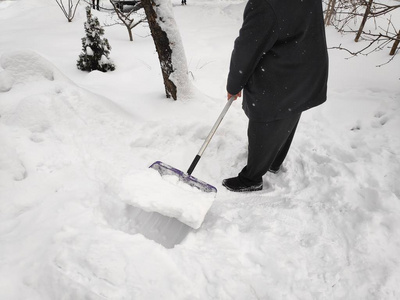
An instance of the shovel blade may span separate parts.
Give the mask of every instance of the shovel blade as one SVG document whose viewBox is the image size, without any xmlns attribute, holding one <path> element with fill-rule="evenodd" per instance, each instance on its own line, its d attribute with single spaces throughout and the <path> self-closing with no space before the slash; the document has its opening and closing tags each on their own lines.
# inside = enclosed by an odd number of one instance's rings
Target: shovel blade
<svg viewBox="0 0 400 300">
<path fill-rule="evenodd" d="M 194 187 L 204 192 L 209 193 L 217 193 L 217 189 L 213 186 L 190 175 L 186 173 L 160 161 L 157 161 L 151 165 L 150 168 L 152 168 L 156 170 L 160 173 L 161 176 L 168 175 L 172 175 L 177 176 L 180 181 L 185 183 L 192 187 Z"/>
<path fill-rule="evenodd" d="M 172 248 L 176 245 L 182 242 L 191 231 L 197 229 L 202 223 L 211 203 L 209 199 L 214 199 L 217 189 L 213 186 L 177 169 L 159 161 L 157 161 L 148 168 L 156 169 L 161 176 L 172 175 L 178 177 L 179 182 L 186 184 L 201 191 L 200 194 L 196 189 L 193 195 L 199 195 L 203 192 L 207 193 L 206 197 L 201 197 L 203 203 L 198 207 L 191 205 L 189 201 L 195 201 L 196 198 L 187 199 L 189 204 L 185 204 L 189 210 L 195 210 L 196 213 L 193 215 L 186 212 L 184 220 L 162 214 L 162 208 L 160 213 L 149 208 L 139 207 L 132 204 L 128 206 L 129 208 L 128 214 L 129 218 L 129 232 L 134 233 L 140 233 L 148 239 L 152 240 L 162 245 L 167 248 Z M 158 193 L 153 200 L 159 196 Z M 187 208 L 179 208 L 184 210 Z M 174 210 L 171 206 L 170 209 Z"/>
</svg>

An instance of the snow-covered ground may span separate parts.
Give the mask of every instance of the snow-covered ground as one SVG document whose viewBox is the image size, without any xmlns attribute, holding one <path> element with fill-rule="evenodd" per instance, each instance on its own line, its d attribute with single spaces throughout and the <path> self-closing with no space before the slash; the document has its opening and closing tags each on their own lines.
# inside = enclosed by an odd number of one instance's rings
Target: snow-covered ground
<svg viewBox="0 0 400 300">
<path fill-rule="evenodd" d="M 264 176 L 264 189 L 260 192 L 240 194 L 228 192 L 221 185 L 221 179 L 237 174 L 246 163 L 246 120 L 239 101 L 233 104 L 193 174 L 218 188 L 218 193 L 201 227 L 191 231 L 183 241 L 170 250 L 136 232 L 132 224 L 133 208 L 127 197 L 127 181 L 139 177 L 149 189 L 139 197 L 163 196 L 157 178 L 148 175 L 148 166 L 158 159 L 182 170 L 187 169 L 224 105 L 226 79 L 233 42 L 240 28 L 244 1 L 226 0 L 213 1 L 189 0 L 187 6 L 182 7 L 179 0 L 173 0 L 175 17 L 180 29 L 193 88 L 189 97 L 176 102 L 165 98 L 159 63 L 148 28 L 140 26 L 134 30 L 135 40 L 131 43 L 123 26 L 105 27 L 105 34 L 112 47 L 110 58 L 116 63 L 116 71 L 107 73 L 78 71 L 76 64 L 84 35 L 85 3 L 81 1 L 73 22 L 69 24 L 54 0 L 1 0 L 0 9 L 0 299 L 12 300 L 99 299 L 371 299 L 400 299 L 400 259 L 400 61 L 398 57 L 382 67 L 375 67 L 389 60 L 389 50 L 349 59 L 346 52 L 330 50 L 329 99 L 324 105 L 304 113 L 282 174 Z M 355 47 L 352 36 L 342 36 L 328 27 L 328 45 Z M 101 22 L 110 21 L 108 13 L 95 11 Z M 165 194 L 165 201 L 172 201 L 174 196 Z"/>
</svg>

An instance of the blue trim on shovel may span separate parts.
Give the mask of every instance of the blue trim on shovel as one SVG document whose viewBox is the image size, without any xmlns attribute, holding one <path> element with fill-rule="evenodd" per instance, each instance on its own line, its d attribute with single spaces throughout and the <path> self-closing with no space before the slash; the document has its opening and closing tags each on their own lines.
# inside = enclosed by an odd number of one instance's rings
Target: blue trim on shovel
<svg viewBox="0 0 400 300">
<path fill-rule="evenodd" d="M 180 181 L 181 181 L 193 187 L 195 187 L 204 192 L 210 192 L 217 193 L 217 189 L 213 186 L 192 176 L 177 169 L 171 166 L 160 161 L 155 161 L 149 168 L 155 169 L 159 172 L 161 176 L 168 175 L 174 175 L 178 177 Z"/>
</svg>

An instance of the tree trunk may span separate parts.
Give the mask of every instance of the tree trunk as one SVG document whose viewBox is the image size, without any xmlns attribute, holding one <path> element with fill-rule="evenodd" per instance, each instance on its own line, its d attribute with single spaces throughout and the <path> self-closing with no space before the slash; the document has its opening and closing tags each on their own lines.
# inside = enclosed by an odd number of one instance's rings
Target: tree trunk
<svg viewBox="0 0 400 300">
<path fill-rule="evenodd" d="M 391 56 L 395 55 L 396 49 L 398 48 L 400 41 L 400 30 L 397 35 L 397 39 L 395 40 L 390 52 L 390 55 L 393 55 Z"/>
<path fill-rule="evenodd" d="M 367 4 L 367 7 L 363 17 L 363 19 L 357 34 L 355 40 L 355 42 L 358 42 L 360 37 L 362 33 L 367 20 L 370 13 L 371 8 L 373 1 L 374 0 L 369 0 Z"/>
<path fill-rule="evenodd" d="M 177 99 L 177 88 L 175 84 L 170 80 L 170 76 L 174 71 L 172 63 L 172 51 L 167 33 L 161 28 L 157 21 L 158 17 L 154 8 L 156 4 L 154 0 L 141 0 L 141 2 L 145 11 L 148 22 L 158 55 L 161 67 L 164 83 L 166 95 L 167 99 L 171 97 L 175 100 Z"/>
<path fill-rule="evenodd" d="M 335 9 L 336 4 L 336 0 L 329 0 L 328 6 L 326 11 L 325 14 L 325 18 L 324 22 L 326 26 L 332 25 L 331 24 L 332 20 Z"/>
<path fill-rule="evenodd" d="M 132 30 L 129 26 L 126 26 L 128 31 L 130 41 L 133 41 L 133 37 Z"/>
</svg>

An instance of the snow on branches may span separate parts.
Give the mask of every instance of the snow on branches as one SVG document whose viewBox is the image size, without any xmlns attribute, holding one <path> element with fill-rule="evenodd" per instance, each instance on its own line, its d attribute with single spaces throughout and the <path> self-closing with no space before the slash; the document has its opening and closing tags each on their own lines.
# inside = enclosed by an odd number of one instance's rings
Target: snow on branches
<svg viewBox="0 0 400 300">
<path fill-rule="evenodd" d="M 91 13 L 91 9 L 89 5 L 86 9 L 87 20 L 84 25 L 86 36 L 82 38 L 82 52 L 79 56 L 79 60 L 77 61 L 77 65 L 78 69 L 85 71 L 89 71 L 98 70 L 104 72 L 111 71 L 115 70 L 115 65 L 109 58 L 111 47 L 107 39 L 102 37 L 104 34 L 104 30 L 101 26 L 99 22 L 97 17 L 93 17 Z"/>
</svg>

